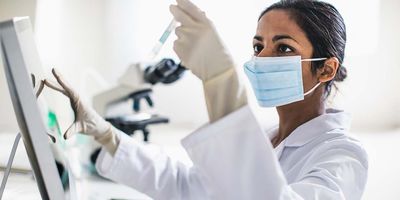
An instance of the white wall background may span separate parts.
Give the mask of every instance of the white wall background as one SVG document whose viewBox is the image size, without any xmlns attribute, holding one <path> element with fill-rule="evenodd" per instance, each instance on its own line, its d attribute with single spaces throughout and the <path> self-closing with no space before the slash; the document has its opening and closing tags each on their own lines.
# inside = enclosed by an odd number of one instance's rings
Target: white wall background
<svg viewBox="0 0 400 200">
<path fill-rule="evenodd" d="M 337 99 L 338 104 L 352 112 L 354 117 L 353 124 L 354 129 L 366 131 L 373 131 L 398 127 L 400 123 L 400 90 L 399 92 L 400 81 L 397 77 L 400 71 L 400 63 L 397 59 L 400 51 L 397 47 L 400 45 L 398 20 L 400 19 L 400 1 L 394 0 L 376 0 L 374 1 L 354 1 L 354 5 L 348 1 L 338 1 L 338 8 L 343 11 L 344 17 L 347 23 L 348 33 L 348 44 L 347 55 L 345 63 L 348 67 L 349 71 L 349 75 L 348 79 L 342 86 L 342 94 Z"/>
</svg>

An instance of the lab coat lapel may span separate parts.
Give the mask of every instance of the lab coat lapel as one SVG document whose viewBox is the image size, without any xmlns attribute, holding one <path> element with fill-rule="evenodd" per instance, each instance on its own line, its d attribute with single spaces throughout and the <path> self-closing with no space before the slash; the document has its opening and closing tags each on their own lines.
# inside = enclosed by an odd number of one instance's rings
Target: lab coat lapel
<svg viewBox="0 0 400 200">
<path fill-rule="evenodd" d="M 347 130 L 350 128 L 351 120 L 351 115 L 340 110 L 331 109 L 327 109 L 325 113 L 303 124 L 294 130 L 286 139 L 285 146 L 292 147 L 296 147 L 303 146 L 322 134 L 325 134 L 331 131 L 340 129 L 341 130 Z"/>
<path fill-rule="evenodd" d="M 277 126 L 275 126 L 266 131 L 266 135 L 269 141 L 269 142 L 277 135 L 279 127 Z M 278 159 L 279 159 L 282 153 L 285 146 L 285 140 L 283 141 L 276 147 L 274 149 Z"/>
<path fill-rule="evenodd" d="M 336 129 L 348 130 L 350 126 L 351 122 L 351 115 L 340 110 L 331 109 L 327 109 L 326 113 L 311 120 L 303 124 L 297 128 L 284 140 L 275 148 L 275 152 L 279 160 L 285 147 L 299 147 L 304 145 L 311 141 L 320 135 Z M 266 131 L 267 138 L 271 141 L 272 139 L 278 132 L 279 126 L 275 126 Z"/>
</svg>

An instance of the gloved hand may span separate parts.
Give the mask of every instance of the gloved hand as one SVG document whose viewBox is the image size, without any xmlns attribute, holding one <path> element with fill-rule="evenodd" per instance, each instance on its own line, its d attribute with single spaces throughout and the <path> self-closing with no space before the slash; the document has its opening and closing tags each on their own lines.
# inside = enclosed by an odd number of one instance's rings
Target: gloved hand
<svg viewBox="0 0 400 200">
<path fill-rule="evenodd" d="M 247 103 L 246 92 L 243 85 L 238 78 L 234 63 L 230 55 L 224 46 L 212 22 L 206 17 L 205 13 L 188 0 L 177 0 L 177 5 L 171 5 L 170 10 L 176 21 L 180 22 L 181 26 L 177 27 L 175 32 L 178 38 L 174 43 L 174 50 L 180 59 L 183 65 L 192 71 L 192 73 L 202 80 L 204 89 L 209 117 L 211 122 L 215 121 L 234 111 Z"/>
<path fill-rule="evenodd" d="M 59 73 L 53 68 L 52 72 L 55 78 L 61 87 L 60 88 L 47 80 L 44 80 L 44 84 L 49 87 L 67 96 L 70 100 L 71 106 L 73 110 L 75 115 L 75 119 L 73 124 L 68 128 L 64 134 L 64 138 L 67 139 L 74 135 L 76 132 L 81 133 L 92 136 L 94 137 L 96 141 L 103 145 L 110 154 L 114 155 L 117 149 L 120 140 L 118 135 L 115 129 L 111 124 L 104 120 L 101 116 L 96 113 L 96 111 L 89 106 L 82 102 L 78 94 L 70 87 Z"/>
</svg>

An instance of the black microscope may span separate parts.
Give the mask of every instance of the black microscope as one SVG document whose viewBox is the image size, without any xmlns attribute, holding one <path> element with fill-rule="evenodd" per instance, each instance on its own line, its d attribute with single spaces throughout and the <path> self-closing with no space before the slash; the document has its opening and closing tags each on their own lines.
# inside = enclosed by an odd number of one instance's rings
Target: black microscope
<svg viewBox="0 0 400 200">
<path fill-rule="evenodd" d="M 174 62 L 174 60 L 169 58 L 165 58 L 153 65 L 149 65 L 143 70 L 138 66 L 134 66 L 129 69 L 124 77 L 120 80 L 120 85 L 94 97 L 94 106 L 97 111 L 104 116 L 106 107 L 110 105 L 128 101 L 132 101 L 133 114 L 128 114 L 109 117 L 105 116 L 105 119 L 115 127 L 127 134 L 131 135 L 140 130 L 143 134 L 143 138 L 145 142 L 148 142 L 150 133 L 147 127 L 154 124 L 168 123 L 169 119 L 166 117 L 154 114 L 140 113 L 142 100 L 146 102 L 148 106 L 153 107 L 154 105 L 151 95 L 152 91 L 151 87 L 157 83 L 168 84 L 174 83 L 181 78 L 186 70 L 186 68 L 179 63 Z M 91 156 L 91 160 L 94 164 L 100 150 L 98 148 Z"/>
</svg>

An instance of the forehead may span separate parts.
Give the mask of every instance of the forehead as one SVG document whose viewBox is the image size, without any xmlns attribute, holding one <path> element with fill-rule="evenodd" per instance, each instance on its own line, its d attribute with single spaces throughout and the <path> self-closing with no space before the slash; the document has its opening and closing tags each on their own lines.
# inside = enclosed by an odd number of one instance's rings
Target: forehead
<svg viewBox="0 0 400 200">
<path fill-rule="evenodd" d="M 302 40 L 306 39 L 307 40 L 306 36 L 304 32 L 291 17 L 288 11 L 282 10 L 276 9 L 278 10 L 273 10 L 269 11 L 262 16 L 258 23 L 257 30 L 257 35 L 259 35 L 266 39 L 274 37 L 276 35 L 288 35 L 292 37 L 297 40 Z"/>
</svg>

